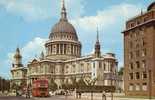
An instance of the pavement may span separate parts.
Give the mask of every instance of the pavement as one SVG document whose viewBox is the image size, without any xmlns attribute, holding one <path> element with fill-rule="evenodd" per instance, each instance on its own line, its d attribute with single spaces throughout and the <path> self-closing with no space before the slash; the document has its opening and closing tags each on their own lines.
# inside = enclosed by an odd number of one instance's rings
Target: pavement
<svg viewBox="0 0 155 100">
<path fill-rule="evenodd" d="M 47 97 L 43 98 L 33 97 L 29 99 L 27 99 L 24 97 L 9 96 L 0 97 L 0 100 L 91 100 L 91 99 L 89 95 L 85 95 L 84 97 L 83 95 L 81 99 L 77 99 L 73 96 L 66 96 L 68 97 L 64 96 L 55 96 Z M 131 98 L 116 97 L 114 97 L 113 100 L 148 100 L 150 99 L 145 99 Z M 102 100 L 102 97 L 98 95 L 99 96 L 95 95 L 94 94 L 93 100 Z M 112 100 L 111 97 L 108 96 L 106 100 Z M 155 99 L 151 99 L 151 100 L 155 100 Z"/>
<path fill-rule="evenodd" d="M 2 96 L 4 97 L 0 97 L 0 100 L 27 100 L 29 99 L 24 98 L 26 97 L 22 97 L 10 96 Z M 34 100 L 32 97 L 31 99 L 28 100 Z"/>
</svg>

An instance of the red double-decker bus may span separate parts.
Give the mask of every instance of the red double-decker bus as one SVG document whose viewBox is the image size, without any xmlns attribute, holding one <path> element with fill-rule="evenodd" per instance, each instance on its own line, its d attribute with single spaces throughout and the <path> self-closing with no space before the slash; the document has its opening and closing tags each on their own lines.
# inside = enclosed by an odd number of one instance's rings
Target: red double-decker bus
<svg viewBox="0 0 155 100">
<path fill-rule="evenodd" d="M 35 80 L 33 81 L 32 90 L 32 95 L 35 97 L 45 97 L 49 96 L 48 84 L 48 80 L 46 79 L 37 79 L 39 80 Z"/>
</svg>

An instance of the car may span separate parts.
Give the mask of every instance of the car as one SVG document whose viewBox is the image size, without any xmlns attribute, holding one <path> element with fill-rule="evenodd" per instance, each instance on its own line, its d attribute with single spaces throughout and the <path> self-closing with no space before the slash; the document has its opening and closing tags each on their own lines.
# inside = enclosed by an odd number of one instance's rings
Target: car
<svg viewBox="0 0 155 100">
<path fill-rule="evenodd" d="M 55 94 L 55 92 L 51 91 L 49 93 L 50 96 L 54 96 Z"/>
</svg>

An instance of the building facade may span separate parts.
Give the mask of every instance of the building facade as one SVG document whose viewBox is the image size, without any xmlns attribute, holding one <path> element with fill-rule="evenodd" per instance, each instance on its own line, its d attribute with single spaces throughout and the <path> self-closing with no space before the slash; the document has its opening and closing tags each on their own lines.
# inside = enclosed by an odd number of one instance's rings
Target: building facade
<svg viewBox="0 0 155 100">
<path fill-rule="evenodd" d="M 28 84 L 32 84 L 33 80 L 42 79 L 40 78 L 45 78 L 49 80 L 54 80 L 57 85 L 61 88 L 62 85 L 66 83 L 72 83 L 72 79 L 76 79 L 77 82 L 81 78 L 85 79 L 87 78 L 96 79 L 96 85 L 103 85 L 107 86 L 112 85 L 116 85 L 117 65 L 118 63 L 115 54 L 111 53 L 103 54 L 101 54 L 99 38 L 98 31 L 97 33 L 96 42 L 94 46 L 94 53 L 86 56 L 81 56 L 81 51 L 82 45 L 78 38 L 77 32 L 76 31 L 73 25 L 68 21 L 67 14 L 64 2 L 63 0 L 61 12 L 61 17 L 59 21 L 55 24 L 50 33 L 48 41 L 45 44 L 46 51 L 45 55 L 42 51 L 41 56 L 39 59 L 34 59 L 27 64 L 27 82 Z"/>
<path fill-rule="evenodd" d="M 126 22 L 126 28 L 124 32 L 123 31 L 124 39 L 124 53 L 125 73 L 124 80 L 125 84 L 125 93 L 126 95 L 135 96 L 139 95 L 140 96 L 155 96 L 155 2 L 154 2 L 148 7 L 147 12 L 143 13 L 143 12 L 139 15 L 131 19 Z"/>
</svg>

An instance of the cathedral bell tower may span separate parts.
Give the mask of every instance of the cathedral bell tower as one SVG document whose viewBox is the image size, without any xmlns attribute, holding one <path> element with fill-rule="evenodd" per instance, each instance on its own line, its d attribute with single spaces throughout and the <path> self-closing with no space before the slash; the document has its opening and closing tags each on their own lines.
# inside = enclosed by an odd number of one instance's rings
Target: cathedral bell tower
<svg viewBox="0 0 155 100">
<path fill-rule="evenodd" d="M 100 46 L 99 37 L 99 33 L 97 28 L 97 38 L 96 36 L 97 40 L 96 38 L 95 49 L 95 55 L 94 53 L 95 57 L 99 58 L 101 55 Z"/>
<path fill-rule="evenodd" d="M 17 68 L 18 67 L 23 67 L 22 62 L 22 56 L 21 56 L 19 48 L 18 49 L 17 47 L 16 52 L 14 56 L 14 60 L 13 67 Z"/>
</svg>

